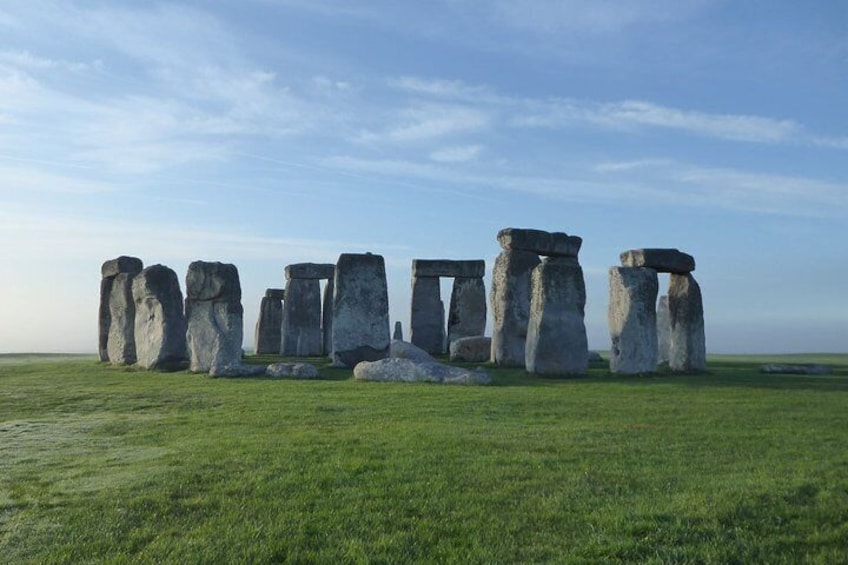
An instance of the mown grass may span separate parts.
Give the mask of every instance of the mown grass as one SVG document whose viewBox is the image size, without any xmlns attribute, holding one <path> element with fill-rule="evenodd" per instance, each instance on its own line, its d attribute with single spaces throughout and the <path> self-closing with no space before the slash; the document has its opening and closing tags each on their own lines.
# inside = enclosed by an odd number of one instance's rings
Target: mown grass
<svg viewBox="0 0 848 565">
<path fill-rule="evenodd" d="M 585 378 L 537 379 L 516 370 L 490 370 L 496 386 L 474 387 L 353 382 L 348 371 L 321 366 L 323 381 L 311 382 L 258 379 L 214 379 L 186 373 L 158 374 L 105 366 L 87 359 L 0 365 L 0 555 L 5 563 L 243 563 L 399 563 L 422 562 L 501 563 L 556 562 L 593 563 L 847 563 L 848 552 L 848 355 L 828 358 L 837 369 L 831 376 L 776 376 L 757 373 L 759 360 L 724 358 L 710 361 L 710 375 L 613 378 L 600 366 Z"/>
</svg>

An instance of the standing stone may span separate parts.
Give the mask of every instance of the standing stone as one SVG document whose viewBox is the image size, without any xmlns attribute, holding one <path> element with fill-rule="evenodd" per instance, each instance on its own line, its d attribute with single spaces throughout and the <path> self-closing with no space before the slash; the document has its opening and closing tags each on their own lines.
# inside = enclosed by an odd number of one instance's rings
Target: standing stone
<svg viewBox="0 0 848 565">
<path fill-rule="evenodd" d="M 194 261 L 189 266 L 186 278 L 186 296 L 185 313 L 187 321 L 187 339 L 191 371 L 211 373 L 214 366 L 216 375 L 226 375 L 228 368 L 241 366 L 243 334 L 243 308 L 241 302 L 241 290 L 238 270 L 234 265 L 217 262 Z"/>
<path fill-rule="evenodd" d="M 671 330 L 671 323 L 667 295 L 664 295 L 659 298 L 657 309 L 657 332 L 658 354 L 658 363 L 668 363 L 670 358 Z"/>
<path fill-rule="evenodd" d="M 656 372 L 657 364 L 657 332 L 656 309 L 658 289 L 658 279 L 656 270 L 646 268 L 624 267 L 614 267 L 609 270 L 610 290 L 608 317 L 611 340 L 610 369 L 613 373 L 635 374 Z"/>
<path fill-rule="evenodd" d="M 136 363 L 135 336 L 135 305 L 132 294 L 132 282 L 135 275 L 131 273 L 123 272 L 114 277 L 110 294 L 109 306 L 111 319 L 109 329 L 107 347 L 109 361 L 113 364 L 120 365 L 130 365 Z"/>
<path fill-rule="evenodd" d="M 334 365 L 352 367 L 362 361 L 372 361 L 384 358 L 388 355 L 390 342 L 387 281 L 383 256 L 368 254 L 342 254 L 336 264 L 333 303 L 332 356 Z"/>
<path fill-rule="evenodd" d="M 706 370 L 706 356 L 705 337 L 702 295 L 699 285 L 691 274 L 671 274 L 668 297 L 671 331 L 669 365 L 672 370 L 682 372 L 698 372 Z"/>
<path fill-rule="evenodd" d="M 282 300 L 271 296 L 267 295 L 261 299 L 260 313 L 256 323 L 255 334 L 255 354 L 279 354 L 281 345 L 281 332 L 283 312 Z"/>
<path fill-rule="evenodd" d="M 584 319 L 586 293 L 583 271 L 574 257 L 550 257 L 534 268 L 531 278 L 531 300 L 525 352 L 526 356 L 525 364 L 528 372 L 545 375 L 577 375 L 586 374 L 588 370 L 588 345 Z"/>
<path fill-rule="evenodd" d="M 482 336 L 485 332 L 487 311 L 485 286 L 482 278 L 468 278 L 456 277 L 453 284 L 450 302 L 447 329 L 448 345 L 457 339 L 465 337 Z"/>
<path fill-rule="evenodd" d="M 440 297 L 440 281 L 439 277 L 415 276 L 412 281 L 411 315 L 410 320 L 410 342 L 433 355 L 438 355 L 444 352 L 444 323 L 443 308 Z"/>
<path fill-rule="evenodd" d="M 322 320 L 321 324 L 322 338 L 322 355 L 331 355 L 332 351 L 333 304 L 334 284 L 334 279 L 330 277 L 325 285 L 322 304 Z"/>
<path fill-rule="evenodd" d="M 298 278 L 293 278 L 287 281 L 285 299 L 283 303 L 283 321 L 281 355 L 300 357 L 317 356 L 322 354 L 322 343 L 321 324 L 322 320 L 320 284 L 318 279 Z"/>
<path fill-rule="evenodd" d="M 105 362 L 110 361 L 108 349 L 108 343 L 112 320 L 110 303 L 112 290 L 115 277 L 122 273 L 128 273 L 131 277 L 140 273 L 143 267 L 142 261 L 138 258 L 126 256 L 122 256 L 105 262 L 101 266 L 100 300 L 98 318 L 99 335 L 98 350 L 100 361 Z M 130 316 L 126 318 L 130 326 L 134 324 L 134 319 Z M 132 330 L 122 329 L 118 332 L 125 333 Z"/>
<path fill-rule="evenodd" d="M 402 325 L 400 321 L 396 321 L 394 326 L 394 330 L 392 338 L 393 341 L 403 341 L 403 334 Z"/>
<path fill-rule="evenodd" d="M 492 350 L 491 361 L 501 366 L 525 366 L 525 346 L 530 309 L 530 282 L 532 270 L 541 262 L 536 253 L 520 250 L 503 250 L 495 260 L 490 297 L 493 316 Z"/>
<path fill-rule="evenodd" d="M 185 368 L 187 364 L 186 323 L 183 311 L 183 298 L 176 272 L 162 265 L 153 265 L 145 269 L 133 279 L 132 290 L 135 307 L 135 325 L 134 332 L 137 363 L 142 369 L 177 370 Z"/>
</svg>

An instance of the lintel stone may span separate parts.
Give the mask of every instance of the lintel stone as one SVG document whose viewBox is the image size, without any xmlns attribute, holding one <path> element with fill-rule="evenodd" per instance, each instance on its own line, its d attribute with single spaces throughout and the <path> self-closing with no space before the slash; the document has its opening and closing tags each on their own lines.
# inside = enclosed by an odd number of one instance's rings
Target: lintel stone
<svg viewBox="0 0 848 565">
<path fill-rule="evenodd" d="M 482 278 L 485 273 L 485 260 L 436 260 L 414 259 L 412 265 L 412 277 L 442 277 L 465 278 Z"/>
<path fill-rule="evenodd" d="M 641 267 L 650 268 L 665 273 L 686 274 L 695 270 L 695 261 L 692 256 L 673 248 L 651 248 L 630 250 L 621 253 L 620 258 L 623 267 Z"/>
<path fill-rule="evenodd" d="M 278 300 L 284 300 L 285 294 L 285 289 L 280 289 L 270 288 L 266 290 L 265 297 L 268 298 Z"/>
<path fill-rule="evenodd" d="M 506 228 L 499 231 L 497 237 L 499 243 L 504 250 L 518 250 L 529 251 L 543 256 L 556 257 L 577 257 L 582 244 L 582 239 L 578 236 L 570 236 L 562 232 L 550 232 L 534 229 Z"/>
<path fill-rule="evenodd" d="M 103 263 L 101 269 L 102 278 L 107 278 L 114 277 L 121 273 L 128 273 L 133 276 L 139 274 L 143 269 L 143 264 L 140 258 L 126 256 L 121 256 L 114 259 L 108 260 Z"/>
<path fill-rule="evenodd" d="M 287 265 L 284 271 L 286 280 L 297 279 L 332 279 L 334 276 L 335 268 L 335 264 L 300 263 Z"/>
</svg>

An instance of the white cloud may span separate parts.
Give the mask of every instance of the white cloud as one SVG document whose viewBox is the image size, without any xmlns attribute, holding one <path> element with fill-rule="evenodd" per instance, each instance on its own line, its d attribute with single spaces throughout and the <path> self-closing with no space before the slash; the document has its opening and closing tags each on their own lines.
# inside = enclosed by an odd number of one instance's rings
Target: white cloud
<svg viewBox="0 0 848 565">
<path fill-rule="evenodd" d="M 464 146 L 459 146 L 445 147 L 432 152 L 430 155 L 431 160 L 439 162 L 456 163 L 467 162 L 475 160 L 479 155 L 483 149 L 481 145 L 466 145 Z"/>
<path fill-rule="evenodd" d="M 366 130 L 360 134 L 359 141 L 368 142 L 382 141 L 409 142 L 436 139 L 458 134 L 476 132 L 488 126 L 491 119 L 486 111 L 466 105 L 428 104 L 420 104 L 401 111 L 394 119 L 395 123 L 385 130 L 376 132 Z"/>
</svg>

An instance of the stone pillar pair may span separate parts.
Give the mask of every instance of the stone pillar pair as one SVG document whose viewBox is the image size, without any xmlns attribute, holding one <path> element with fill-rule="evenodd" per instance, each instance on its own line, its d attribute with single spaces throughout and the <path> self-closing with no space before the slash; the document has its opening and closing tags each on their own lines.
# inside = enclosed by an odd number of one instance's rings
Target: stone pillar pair
<svg viewBox="0 0 848 565">
<path fill-rule="evenodd" d="M 329 264 L 300 263 L 289 265 L 285 268 L 286 287 L 282 307 L 282 327 L 279 351 L 282 355 L 299 357 L 318 356 L 328 353 L 331 333 L 332 319 L 330 315 L 335 265 Z M 320 280 L 327 280 L 323 300 L 323 309 L 320 288 Z"/>
<path fill-rule="evenodd" d="M 447 344 L 464 337 L 481 336 L 485 331 L 487 308 L 484 282 L 485 264 L 484 260 L 427 260 L 417 259 L 412 261 L 412 291 L 410 335 L 410 342 L 431 354 L 441 354 L 445 352 Z M 447 335 L 445 331 L 445 309 L 440 294 L 440 277 L 454 278 L 447 321 Z"/>
<path fill-rule="evenodd" d="M 523 366 L 530 373 L 550 375 L 586 374 L 588 368 L 588 347 L 584 319 L 586 294 L 583 273 L 577 258 L 583 239 L 560 232 L 548 232 L 540 230 L 508 228 L 497 233 L 502 252 L 495 261 L 491 297 L 494 320 L 491 360 L 501 366 Z"/>
<path fill-rule="evenodd" d="M 143 269 L 143 262 L 136 257 L 122 256 L 104 262 L 101 268 L 100 302 L 98 323 L 99 327 L 99 361 L 120 365 L 130 365 L 135 363 L 137 358 L 135 344 L 135 305 L 132 292 L 133 280 Z"/>
<path fill-rule="evenodd" d="M 706 370 L 705 337 L 702 298 L 699 285 L 691 273 L 695 268 L 694 257 L 674 249 L 638 249 L 621 253 L 622 267 L 610 268 L 610 301 L 608 318 L 612 343 L 611 348 L 610 368 L 613 373 L 655 373 L 659 359 L 659 339 L 664 336 L 664 325 L 658 325 L 657 318 L 658 272 L 670 273 L 670 282 L 666 305 L 670 331 L 668 337 L 668 363 L 672 370 L 682 372 L 695 372 Z M 661 301 L 659 313 L 664 316 L 665 312 Z"/>
</svg>

